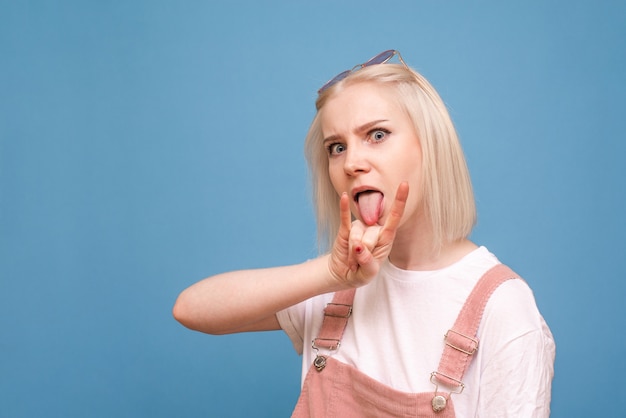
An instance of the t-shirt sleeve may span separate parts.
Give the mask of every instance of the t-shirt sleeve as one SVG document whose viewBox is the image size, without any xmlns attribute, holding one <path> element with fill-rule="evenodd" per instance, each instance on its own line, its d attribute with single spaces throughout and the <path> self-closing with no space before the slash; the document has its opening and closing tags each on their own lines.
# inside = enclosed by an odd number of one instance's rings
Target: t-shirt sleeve
<svg viewBox="0 0 626 418">
<path fill-rule="evenodd" d="M 487 417 L 550 417 L 551 385 L 554 371 L 555 345 L 551 332 L 537 309 L 532 292 L 524 281 L 514 280 L 502 285 L 494 294 L 485 312 L 484 348 L 490 351 L 481 367 L 481 388 L 478 403 L 478 416 L 482 418 Z"/>
<path fill-rule="evenodd" d="M 304 329 L 306 306 L 306 301 L 290 307 L 284 310 L 277 312 L 276 316 L 281 327 L 290 339 L 296 351 L 301 356 L 303 352 L 304 336 Z"/>
</svg>

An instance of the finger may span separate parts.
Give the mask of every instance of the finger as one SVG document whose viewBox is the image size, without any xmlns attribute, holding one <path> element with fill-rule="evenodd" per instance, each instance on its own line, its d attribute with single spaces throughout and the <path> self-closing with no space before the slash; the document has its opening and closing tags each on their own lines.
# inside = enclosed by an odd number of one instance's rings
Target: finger
<svg viewBox="0 0 626 418">
<path fill-rule="evenodd" d="M 343 192 L 340 198 L 340 226 L 338 234 L 341 237 L 345 240 L 347 248 L 347 267 L 354 272 L 358 269 L 358 265 L 355 254 L 351 251 L 350 238 L 352 234 L 352 221 L 350 209 L 350 201 L 347 192 Z"/>
<path fill-rule="evenodd" d="M 379 241 L 392 240 L 395 235 L 396 230 L 403 216 L 405 208 L 409 190 L 408 182 L 404 181 L 398 187 L 394 201 L 391 207 L 390 212 L 381 231 Z"/>
<path fill-rule="evenodd" d="M 349 264 L 352 270 L 356 270 L 358 267 L 357 257 L 363 250 L 364 246 L 362 242 L 362 239 L 366 229 L 364 225 L 361 221 L 357 220 L 351 223 L 350 235 L 348 240 L 349 246 Z"/>
<path fill-rule="evenodd" d="M 362 233 L 361 242 L 362 244 L 371 251 L 376 247 L 380 238 L 380 232 L 382 227 L 375 225 L 365 229 L 363 235 Z"/>
<path fill-rule="evenodd" d="M 373 254 L 368 247 L 361 247 L 361 252 L 356 253 L 356 257 L 361 273 L 364 278 L 370 278 L 377 274 L 379 267 L 375 262 L 375 258 Z"/>
<path fill-rule="evenodd" d="M 344 237 L 348 237 L 350 233 L 352 222 L 350 208 L 350 201 L 347 192 L 344 192 L 340 198 L 340 233 L 343 233 Z"/>
<path fill-rule="evenodd" d="M 366 231 L 368 227 L 366 227 L 360 220 L 356 220 L 351 223 L 351 227 L 349 241 L 351 246 L 357 246 L 355 245 L 360 244 Z"/>
</svg>

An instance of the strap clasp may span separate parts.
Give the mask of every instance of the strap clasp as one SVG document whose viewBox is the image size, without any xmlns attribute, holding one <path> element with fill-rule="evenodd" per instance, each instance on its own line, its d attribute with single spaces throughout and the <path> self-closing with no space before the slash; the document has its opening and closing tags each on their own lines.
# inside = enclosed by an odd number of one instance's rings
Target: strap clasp
<svg viewBox="0 0 626 418">
<path fill-rule="evenodd" d="M 333 302 L 326 304 L 324 311 L 325 316 L 341 318 L 349 318 L 352 313 L 352 305 L 348 304 L 334 303 Z"/>
<path fill-rule="evenodd" d="M 320 338 L 318 337 L 312 341 L 312 348 L 315 350 L 319 350 L 319 348 L 324 348 L 330 350 L 337 350 L 342 342 L 338 339 L 326 338 Z"/>
<path fill-rule="evenodd" d="M 468 355 L 473 355 L 477 351 L 479 342 L 476 338 L 473 338 L 453 330 L 452 328 L 445 334 L 444 338 L 445 344 L 452 348 L 464 353 Z M 466 341 L 461 340 L 465 339 Z"/>
</svg>

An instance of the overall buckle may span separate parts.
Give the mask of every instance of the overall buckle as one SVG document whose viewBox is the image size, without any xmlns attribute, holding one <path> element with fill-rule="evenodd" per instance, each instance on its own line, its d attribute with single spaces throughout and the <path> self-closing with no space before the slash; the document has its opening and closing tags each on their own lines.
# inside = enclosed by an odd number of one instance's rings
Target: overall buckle
<svg viewBox="0 0 626 418">
<path fill-rule="evenodd" d="M 443 410 L 447 406 L 447 402 L 449 397 L 452 393 L 459 394 L 463 392 L 465 385 L 459 380 L 445 374 L 437 371 L 432 371 L 430 379 L 431 383 L 435 386 L 435 396 L 432 398 L 431 403 L 434 412 L 439 412 Z M 438 376 L 441 376 L 455 383 L 456 383 L 456 390 L 452 390 L 447 396 L 442 395 L 438 395 L 439 384 L 437 382 L 439 378 Z"/>
<path fill-rule="evenodd" d="M 479 343 L 477 339 L 471 337 L 450 329 L 444 336 L 445 344 L 452 348 L 464 353 L 468 355 L 473 355 L 477 351 Z M 464 338 L 467 341 L 463 341 Z"/>
</svg>

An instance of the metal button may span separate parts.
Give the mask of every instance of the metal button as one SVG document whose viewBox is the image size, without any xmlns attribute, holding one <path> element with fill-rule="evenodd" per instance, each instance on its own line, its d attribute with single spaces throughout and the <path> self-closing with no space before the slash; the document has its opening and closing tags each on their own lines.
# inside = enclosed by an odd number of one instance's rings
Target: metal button
<svg viewBox="0 0 626 418">
<path fill-rule="evenodd" d="M 447 401 L 445 397 L 441 395 L 437 395 L 432 399 L 431 403 L 434 411 L 437 412 L 441 411 L 446 407 Z"/>
<path fill-rule="evenodd" d="M 320 372 L 325 368 L 326 364 L 326 357 L 318 355 L 315 359 L 313 363 L 317 371 Z"/>
</svg>

